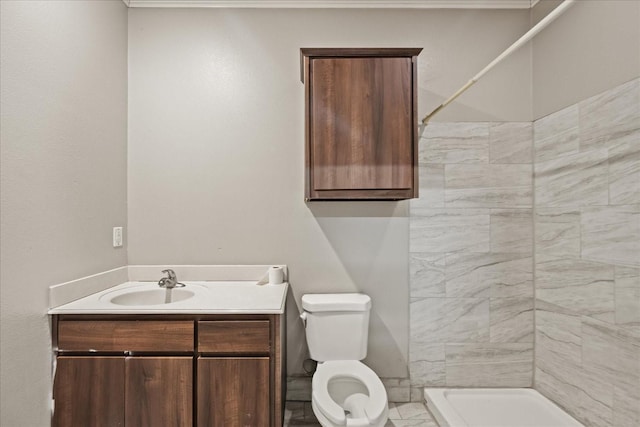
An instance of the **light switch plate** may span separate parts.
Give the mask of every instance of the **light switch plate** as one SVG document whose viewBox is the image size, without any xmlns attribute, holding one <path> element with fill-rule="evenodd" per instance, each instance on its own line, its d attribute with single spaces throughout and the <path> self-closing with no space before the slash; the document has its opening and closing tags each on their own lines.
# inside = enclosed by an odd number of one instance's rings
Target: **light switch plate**
<svg viewBox="0 0 640 427">
<path fill-rule="evenodd" d="M 113 230 L 113 247 L 122 247 L 123 245 L 123 227 L 114 227 Z"/>
</svg>

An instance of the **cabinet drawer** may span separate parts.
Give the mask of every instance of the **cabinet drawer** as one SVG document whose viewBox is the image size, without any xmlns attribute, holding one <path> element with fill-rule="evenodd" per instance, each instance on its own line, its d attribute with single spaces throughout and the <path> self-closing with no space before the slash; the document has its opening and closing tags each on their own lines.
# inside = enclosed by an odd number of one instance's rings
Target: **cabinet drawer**
<svg viewBox="0 0 640 427">
<path fill-rule="evenodd" d="M 155 352 L 174 351 L 193 351 L 194 345 L 194 321 L 89 321 L 85 320 L 73 321 L 69 320 L 58 322 L 58 349 L 64 351 L 151 351 Z"/>
<path fill-rule="evenodd" d="M 220 354 L 257 353 L 269 353 L 270 349 L 270 329 L 268 320 L 250 321 L 244 321 L 200 321 L 198 324 L 198 349 L 199 353 Z"/>
</svg>

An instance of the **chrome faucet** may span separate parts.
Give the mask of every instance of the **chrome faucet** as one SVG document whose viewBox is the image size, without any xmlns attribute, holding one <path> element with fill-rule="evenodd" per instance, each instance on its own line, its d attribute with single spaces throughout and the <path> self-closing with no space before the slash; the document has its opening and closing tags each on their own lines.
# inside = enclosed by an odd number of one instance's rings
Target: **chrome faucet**
<svg viewBox="0 0 640 427">
<path fill-rule="evenodd" d="M 177 287 L 184 287 L 184 284 L 178 282 L 177 277 L 174 271 L 170 269 L 166 269 L 161 272 L 167 274 L 167 277 L 164 277 L 159 280 L 158 285 L 163 288 L 170 289 Z"/>
</svg>

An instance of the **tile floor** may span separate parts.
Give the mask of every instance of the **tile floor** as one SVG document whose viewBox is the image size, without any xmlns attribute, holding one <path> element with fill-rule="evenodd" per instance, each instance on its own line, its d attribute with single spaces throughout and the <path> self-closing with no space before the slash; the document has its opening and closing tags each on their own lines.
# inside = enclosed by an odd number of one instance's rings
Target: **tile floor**
<svg viewBox="0 0 640 427">
<path fill-rule="evenodd" d="M 435 422 L 423 403 L 417 402 L 411 402 L 409 403 L 389 403 L 389 420 L 384 427 L 438 427 L 438 424 Z M 321 427 L 314 415 L 310 402 L 286 401 L 285 418 L 284 427 L 295 427 L 299 426 L 314 427 Z"/>
</svg>

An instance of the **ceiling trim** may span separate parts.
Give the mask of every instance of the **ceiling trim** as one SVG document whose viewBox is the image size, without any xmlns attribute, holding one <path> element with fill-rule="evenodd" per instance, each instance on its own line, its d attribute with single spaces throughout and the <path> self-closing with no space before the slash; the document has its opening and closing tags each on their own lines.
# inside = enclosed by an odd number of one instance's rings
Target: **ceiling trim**
<svg viewBox="0 0 640 427">
<path fill-rule="evenodd" d="M 528 9 L 534 6 L 539 0 L 396 0 L 268 0 L 143 0 L 122 0 L 128 7 L 137 8 L 261 8 L 318 8 L 322 9 L 341 8 L 383 8 L 406 9 Z"/>
</svg>

